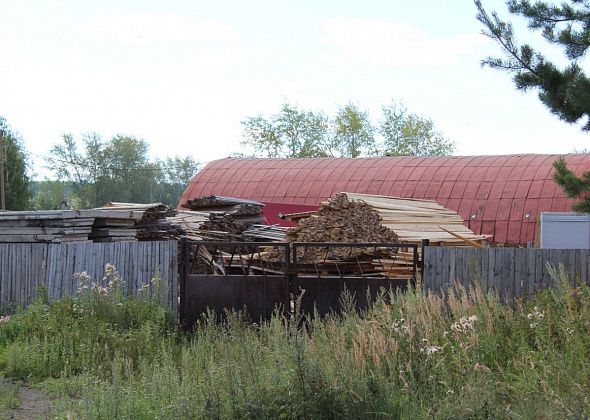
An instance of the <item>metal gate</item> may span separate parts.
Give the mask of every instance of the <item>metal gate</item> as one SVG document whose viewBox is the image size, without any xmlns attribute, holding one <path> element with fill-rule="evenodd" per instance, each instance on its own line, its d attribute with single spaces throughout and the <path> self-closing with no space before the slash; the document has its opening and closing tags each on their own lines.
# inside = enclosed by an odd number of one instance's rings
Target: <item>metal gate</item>
<svg viewBox="0 0 590 420">
<path fill-rule="evenodd" d="M 222 316 L 228 310 L 245 310 L 252 321 L 268 320 L 277 309 L 286 315 L 291 314 L 296 301 L 300 303 L 299 310 L 306 315 L 316 312 L 321 315 L 342 311 L 342 296 L 345 291 L 354 298 L 354 307 L 358 310 L 365 309 L 376 297 L 379 291 L 385 289 L 404 289 L 408 283 L 416 281 L 418 258 L 417 246 L 408 244 L 324 243 L 231 242 L 182 240 L 180 256 L 180 319 L 185 326 L 192 326 L 202 314 L 212 311 Z M 400 250 L 408 257 L 404 276 L 395 269 L 399 258 L 392 259 Z M 347 255 L 347 261 L 338 260 L 338 256 Z"/>
<path fill-rule="evenodd" d="M 202 314 L 212 311 L 221 316 L 228 310 L 246 310 L 251 320 L 257 321 L 270 318 L 275 309 L 286 312 L 289 307 L 289 279 L 285 273 L 289 273 L 289 245 L 279 243 L 249 242 L 235 242 L 192 241 L 182 240 L 181 244 L 180 303 L 180 320 L 186 326 L 192 326 Z M 263 254 L 269 258 L 261 258 Z"/>
<path fill-rule="evenodd" d="M 292 266 L 294 275 L 291 279 L 291 294 L 300 304 L 299 310 L 306 315 L 314 313 L 324 315 L 334 312 L 338 313 L 345 309 L 343 305 L 352 304 L 356 310 L 364 310 L 374 301 L 380 291 L 397 290 L 405 290 L 409 282 L 415 284 L 418 265 L 417 245 L 404 244 L 327 243 L 292 243 Z M 411 252 L 411 257 L 400 269 L 390 257 L 399 251 Z M 333 257 L 341 254 L 348 255 L 347 261 L 343 263 Z M 350 297 L 352 301 L 346 302 L 345 293 Z"/>
</svg>

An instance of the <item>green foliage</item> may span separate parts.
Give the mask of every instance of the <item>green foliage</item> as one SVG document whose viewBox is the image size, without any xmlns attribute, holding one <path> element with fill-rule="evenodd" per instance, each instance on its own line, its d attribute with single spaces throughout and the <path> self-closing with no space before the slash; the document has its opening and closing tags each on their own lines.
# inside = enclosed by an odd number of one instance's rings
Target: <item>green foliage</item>
<svg viewBox="0 0 590 420">
<path fill-rule="evenodd" d="M 377 147 L 374 135 L 375 130 L 371 123 L 367 112 L 359 110 L 355 104 L 350 103 L 338 109 L 334 122 L 334 138 L 335 147 L 340 156 L 355 158 L 361 156 L 373 155 L 377 154 Z"/>
<path fill-rule="evenodd" d="M 31 182 L 31 188 L 33 195 L 31 208 L 34 210 L 51 210 L 58 209 L 68 204 L 68 198 L 72 197 L 73 191 L 71 183 L 46 179 L 44 180 Z"/>
<path fill-rule="evenodd" d="M 391 104 L 393 105 L 383 107 L 383 118 L 380 125 L 380 132 L 384 140 L 384 154 L 388 156 L 443 156 L 452 154 L 454 151 L 454 144 L 450 141 L 444 138 L 441 133 L 435 130 L 433 121 L 410 112 L 402 105 Z"/>
<path fill-rule="evenodd" d="M 566 56 L 571 62 L 566 68 L 560 69 L 537 50 L 526 44 L 519 46 L 515 40 L 511 23 L 501 20 L 495 11 L 490 15 L 485 10 L 480 0 L 474 0 L 478 11 L 477 19 L 485 26 L 485 34 L 496 41 L 506 53 L 507 58 L 488 58 L 483 61 L 484 65 L 514 73 L 514 82 L 518 90 L 538 89 L 540 100 L 559 118 L 569 123 L 575 123 L 585 117 L 586 121 L 582 130 L 590 131 L 590 80 L 576 61 L 584 56 L 590 44 L 590 2 L 583 0 L 565 0 L 559 6 L 542 1 L 516 0 L 508 0 L 507 4 L 510 12 L 527 20 L 529 29 L 533 31 L 541 31 L 543 38 L 549 43 L 564 48 Z"/>
<path fill-rule="evenodd" d="M 0 371 L 10 377 L 25 380 L 36 380 L 63 376 L 67 377 L 82 374 L 90 374 L 105 378 L 111 376 L 110 363 L 117 356 L 124 357 L 130 363 L 136 363 L 145 358 L 150 359 L 156 349 L 174 330 L 172 313 L 146 293 L 144 297 L 128 299 L 123 296 L 121 289 L 122 283 L 115 270 L 104 279 L 111 279 L 110 285 L 102 287 L 97 283 L 91 283 L 85 272 L 79 275 L 80 282 L 79 295 L 74 298 L 68 298 L 50 305 L 42 298 L 25 310 L 3 319 L 5 325 L 0 328 Z"/>
<path fill-rule="evenodd" d="M 581 200 L 576 203 L 572 207 L 574 211 L 582 213 L 590 213 L 590 171 L 583 173 L 581 177 L 576 176 L 566 165 L 565 159 L 562 157 L 552 164 L 555 168 L 554 179 L 560 185 L 568 197 Z"/>
<path fill-rule="evenodd" d="M 454 151 L 454 144 L 447 140 L 435 129 L 432 121 L 409 112 L 402 106 L 383 107 L 383 117 L 379 131 L 375 128 L 367 111 L 360 110 L 353 102 L 340 107 L 332 119 L 323 113 L 306 110 L 302 110 L 285 102 L 279 113 L 267 118 L 262 116 L 250 117 L 242 122 L 244 139 L 242 145 L 251 151 L 251 156 L 274 158 L 333 157 L 353 157 L 383 155 L 448 155 Z M 240 158 L 249 154 L 235 154 Z M 383 138 L 377 138 L 378 133 Z"/>
<path fill-rule="evenodd" d="M 98 207 L 109 201 L 147 203 L 159 201 L 172 206 L 176 206 L 185 187 L 198 168 L 198 164 L 190 157 L 182 158 L 168 158 L 163 161 L 150 161 L 148 154 L 148 144 L 143 140 L 128 136 L 117 135 L 106 142 L 96 133 L 82 135 L 81 147 L 71 134 L 63 135 L 62 142 L 53 146 L 48 163 L 60 180 L 71 186 L 73 193 L 70 199 L 74 207 Z"/>
<path fill-rule="evenodd" d="M 165 203 L 173 207 L 177 206 L 184 191 L 200 167 L 200 164 L 191 157 L 180 157 L 168 157 L 164 160 L 157 161 L 156 164 L 159 169 L 159 175 L 157 179 L 155 192 L 157 201 Z"/>
<path fill-rule="evenodd" d="M 43 380 L 41 387 L 60 398 L 51 416 L 82 418 L 459 418 L 587 418 L 590 414 L 590 290 L 585 286 L 571 289 L 564 271 L 550 271 L 561 287 L 543 292 L 525 302 L 505 306 L 478 290 L 468 292 L 458 287 L 447 300 L 419 291 L 385 295 L 363 315 L 350 310 L 339 316 L 288 321 L 279 312 L 269 321 L 254 325 L 238 313 L 229 313 L 224 321 L 217 321 L 211 314 L 201 319 L 191 335 L 172 329 L 166 310 L 156 304 L 125 298 L 116 294 L 104 296 L 98 291 L 50 305 L 39 302 L 0 324 L 0 371 L 13 378 Z"/>
<path fill-rule="evenodd" d="M 9 210 L 25 210 L 29 208 L 32 195 L 30 188 L 30 178 L 28 175 L 28 158 L 20 136 L 9 127 L 4 118 L 0 116 L 0 129 L 3 133 L 4 144 L 5 168 L 5 188 L 6 208 Z"/>
<path fill-rule="evenodd" d="M 268 158 L 287 157 L 326 157 L 325 143 L 328 133 L 328 120 L 322 113 L 317 113 L 310 110 L 302 110 L 285 102 L 279 112 L 268 119 L 262 116 L 250 117 L 242 121 L 244 140 L 242 144 L 254 150 L 254 155 Z"/>
<path fill-rule="evenodd" d="M 585 119 L 582 130 L 590 131 L 590 80 L 578 63 L 590 46 L 590 2 L 586 0 L 568 0 L 556 5 L 544 1 L 514 0 L 506 1 L 511 14 L 527 19 L 529 30 L 540 31 L 544 39 L 550 44 L 561 47 L 570 63 L 567 67 L 561 69 L 528 44 L 517 46 L 511 23 L 501 20 L 495 11 L 488 15 L 480 0 L 474 0 L 478 11 L 477 19 L 484 24 L 486 35 L 497 41 L 507 55 L 506 59 L 496 58 L 487 58 L 482 64 L 513 73 L 515 86 L 520 90 L 538 89 L 539 98 L 548 109 L 562 120 L 573 124 Z M 553 164 L 556 170 L 554 178 L 569 197 L 582 199 L 572 207 L 576 211 L 586 213 L 590 212 L 590 199 L 588 195 L 590 188 L 588 173 L 578 177 L 565 166 L 565 160 L 561 159 Z"/>
</svg>

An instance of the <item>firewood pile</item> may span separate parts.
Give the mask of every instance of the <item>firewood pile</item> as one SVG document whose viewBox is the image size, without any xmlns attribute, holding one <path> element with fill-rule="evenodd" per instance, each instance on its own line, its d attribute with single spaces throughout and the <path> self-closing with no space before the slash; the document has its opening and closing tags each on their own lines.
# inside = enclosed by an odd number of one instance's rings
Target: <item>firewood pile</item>
<svg viewBox="0 0 590 420">
<path fill-rule="evenodd" d="M 286 236 L 288 242 L 318 242 L 395 243 L 399 242 L 398 235 L 380 223 L 380 214 L 369 205 L 361 201 L 355 201 L 349 200 L 346 194 L 340 193 L 328 201 L 321 204 L 320 208 L 306 219 L 302 219 L 297 226 L 291 229 Z"/>
<path fill-rule="evenodd" d="M 389 248 L 382 246 L 363 247 L 354 244 L 363 243 L 372 243 L 376 244 L 397 243 L 399 239 L 394 232 L 381 225 L 379 214 L 370 206 L 362 202 L 354 202 L 348 199 L 345 194 L 339 194 L 327 202 L 323 203 L 317 211 L 309 213 L 306 217 L 300 220 L 298 226 L 290 229 L 285 236 L 287 242 L 335 242 L 352 244 L 348 246 L 328 246 L 324 245 L 297 247 L 297 270 L 301 273 L 326 275 L 381 276 L 386 275 L 388 261 L 394 259 L 398 248 Z M 266 261 L 274 262 L 283 258 L 281 251 L 274 249 L 265 256 Z"/>
</svg>

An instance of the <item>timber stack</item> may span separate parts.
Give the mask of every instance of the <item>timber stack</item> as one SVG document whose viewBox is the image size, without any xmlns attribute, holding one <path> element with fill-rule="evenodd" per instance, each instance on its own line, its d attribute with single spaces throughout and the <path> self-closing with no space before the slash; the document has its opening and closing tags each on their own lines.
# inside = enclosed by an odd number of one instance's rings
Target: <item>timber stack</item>
<svg viewBox="0 0 590 420">
<path fill-rule="evenodd" d="M 180 235 L 184 234 L 184 230 L 178 225 L 171 222 L 169 219 L 177 215 L 177 211 L 162 203 L 139 204 L 135 203 L 108 202 L 105 206 L 98 209 L 99 210 L 105 209 L 128 210 L 141 212 L 141 218 L 129 222 L 124 228 L 135 232 L 132 236 L 142 241 L 177 239 Z M 120 221 L 121 225 L 125 222 Z"/>
<path fill-rule="evenodd" d="M 129 240 L 135 240 L 135 231 L 129 228 L 135 221 L 141 218 L 141 212 L 116 210 L 64 210 L 4 212 L 0 212 L 0 243 L 56 243 L 93 240 L 99 242 L 124 239 Z"/>
<path fill-rule="evenodd" d="M 177 211 L 159 203 L 150 204 L 109 203 L 105 207 L 92 209 L 69 210 L 28 211 L 16 212 L 10 211 L 0 212 L 0 243 L 52 243 L 75 242 L 116 242 L 144 240 L 160 240 L 174 238 L 183 233 L 181 229 L 167 221 L 167 217 Z"/>
</svg>

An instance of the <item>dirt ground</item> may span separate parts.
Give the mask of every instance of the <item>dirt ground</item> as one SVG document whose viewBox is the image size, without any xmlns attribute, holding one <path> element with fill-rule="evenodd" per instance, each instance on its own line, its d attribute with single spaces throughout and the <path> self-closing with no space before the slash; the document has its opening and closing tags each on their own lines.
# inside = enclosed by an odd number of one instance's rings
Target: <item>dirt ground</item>
<svg viewBox="0 0 590 420">
<path fill-rule="evenodd" d="M 25 385 L 21 385 L 18 392 L 18 397 L 20 401 L 20 406 L 16 409 L 10 410 L 2 415 L 7 419 L 21 420 L 38 419 L 50 419 L 50 401 L 45 393 L 29 388 Z"/>
</svg>

